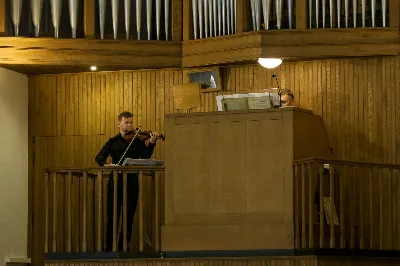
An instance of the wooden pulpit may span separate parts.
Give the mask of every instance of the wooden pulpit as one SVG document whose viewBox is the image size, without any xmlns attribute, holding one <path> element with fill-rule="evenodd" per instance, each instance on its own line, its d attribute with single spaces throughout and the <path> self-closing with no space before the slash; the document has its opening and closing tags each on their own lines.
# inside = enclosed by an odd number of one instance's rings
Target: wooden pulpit
<svg viewBox="0 0 400 266">
<path fill-rule="evenodd" d="M 274 109 L 165 115 L 165 132 L 167 136 L 165 164 L 166 168 L 165 181 L 165 223 L 162 227 L 162 251 L 224 250 L 289 249 L 294 248 L 293 185 L 293 160 L 315 157 L 328 157 L 330 153 L 329 141 L 322 118 L 307 110 L 291 107 Z"/>
</svg>

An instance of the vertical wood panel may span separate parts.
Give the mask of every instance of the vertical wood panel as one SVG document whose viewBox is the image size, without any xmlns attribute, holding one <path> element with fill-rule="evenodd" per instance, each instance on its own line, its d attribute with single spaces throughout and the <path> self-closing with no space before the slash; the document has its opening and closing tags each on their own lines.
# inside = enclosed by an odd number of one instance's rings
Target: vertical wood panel
<svg viewBox="0 0 400 266">
<path fill-rule="evenodd" d="M 33 202 L 31 208 L 35 219 L 31 234 L 33 241 L 31 245 L 35 262 L 39 262 L 43 254 L 44 240 L 44 181 L 43 168 L 57 166 L 62 167 L 95 166 L 94 157 L 106 140 L 117 133 L 117 114 L 124 110 L 133 111 L 135 125 L 141 125 L 143 129 L 164 133 L 164 114 L 175 113 L 172 89 L 174 85 L 182 83 L 186 78 L 182 69 L 154 70 L 33 76 L 29 77 L 29 132 L 33 142 L 29 152 L 35 157 L 35 166 L 30 159 L 32 173 L 30 191 Z M 311 110 L 323 116 L 335 158 L 400 163 L 399 147 L 400 109 L 400 57 L 380 57 L 288 63 L 284 64 L 275 69 L 265 69 L 257 65 L 227 67 L 221 69 L 224 92 L 202 94 L 202 106 L 198 111 L 206 112 L 216 110 L 215 96 L 221 93 L 243 93 L 278 87 L 271 75 L 276 73 L 279 87 L 293 89 L 296 105 Z M 165 150 L 163 142 L 158 142 L 153 158 L 163 159 Z M 76 213 L 73 217 L 72 228 L 78 228 L 78 222 L 82 220 Z M 78 193 L 78 187 L 73 187 L 74 193 Z M 72 238 L 73 244 L 79 240 Z"/>
<path fill-rule="evenodd" d="M 85 0 L 84 3 L 84 30 L 85 38 L 95 38 L 95 0 Z"/>
<path fill-rule="evenodd" d="M 6 27 L 7 27 L 6 23 L 7 19 L 6 10 L 6 0 L 0 0 L 0 37 L 6 35 Z"/>
<path fill-rule="evenodd" d="M 172 7 L 171 8 L 171 21 L 172 21 L 171 25 L 172 31 L 171 35 L 172 41 L 182 42 L 183 32 L 182 28 L 183 22 L 183 13 L 184 15 L 183 6 L 183 0 L 173 0 L 175 1 L 170 1 Z"/>
</svg>

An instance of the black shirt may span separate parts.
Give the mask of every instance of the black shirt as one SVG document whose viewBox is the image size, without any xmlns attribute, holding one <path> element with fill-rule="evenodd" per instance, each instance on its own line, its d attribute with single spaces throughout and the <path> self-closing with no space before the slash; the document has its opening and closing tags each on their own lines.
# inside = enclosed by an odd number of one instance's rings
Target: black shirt
<svg viewBox="0 0 400 266">
<path fill-rule="evenodd" d="M 127 140 L 124 139 L 120 133 L 114 137 L 109 139 L 106 143 L 102 148 L 94 160 L 101 166 L 104 166 L 109 155 L 112 157 L 112 163 L 117 164 L 120 159 L 125 151 L 129 144 Z M 122 164 L 125 158 L 140 159 L 147 159 L 151 157 L 153 153 L 155 145 L 150 142 L 146 145 L 144 141 L 138 140 L 133 140 L 133 142 L 126 153 L 121 163 Z"/>
</svg>

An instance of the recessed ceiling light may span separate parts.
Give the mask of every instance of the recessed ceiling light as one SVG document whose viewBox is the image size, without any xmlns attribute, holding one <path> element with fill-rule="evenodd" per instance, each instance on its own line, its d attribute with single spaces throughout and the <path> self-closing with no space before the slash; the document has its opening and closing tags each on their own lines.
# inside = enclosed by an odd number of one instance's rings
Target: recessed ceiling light
<svg viewBox="0 0 400 266">
<path fill-rule="evenodd" d="M 93 71 L 97 70 L 97 67 L 96 66 L 92 66 L 89 68 Z"/>
</svg>

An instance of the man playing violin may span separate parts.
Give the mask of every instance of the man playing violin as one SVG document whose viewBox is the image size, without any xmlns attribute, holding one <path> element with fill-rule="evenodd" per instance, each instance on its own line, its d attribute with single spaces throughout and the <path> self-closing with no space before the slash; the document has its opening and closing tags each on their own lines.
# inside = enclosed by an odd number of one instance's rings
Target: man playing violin
<svg viewBox="0 0 400 266">
<path fill-rule="evenodd" d="M 95 161 L 101 166 L 118 166 L 125 158 L 140 159 L 147 159 L 152 156 L 158 137 L 158 133 L 150 133 L 149 143 L 147 144 L 139 138 L 132 139 L 132 143 L 122 159 L 122 157 L 130 142 L 133 137 L 133 134 L 129 139 L 128 135 L 132 133 L 133 127 L 133 114 L 125 111 L 118 115 L 118 124 L 120 132 L 115 136 L 108 140 L 97 155 Z M 129 173 L 127 176 L 127 237 L 128 244 L 131 238 L 133 218 L 137 205 L 139 189 L 138 188 L 138 175 L 134 173 Z M 113 218 L 114 196 L 114 177 L 110 176 L 108 183 L 107 204 L 107 222 L 106 245 L 106 251 L 112 251 L 113 235 Z M 117 228 L 119 223 L 120 212 L 123 200 L 123 177 L 120 172 L 118 175 L 117 202 Z M 123 247 L 123 238 L 121 232 L 118 242 L 118 251 L 122 251 Z M 109 155 L 112 159 L 112 164 L 107 164 L 106 161 Z"/>
</svg>

